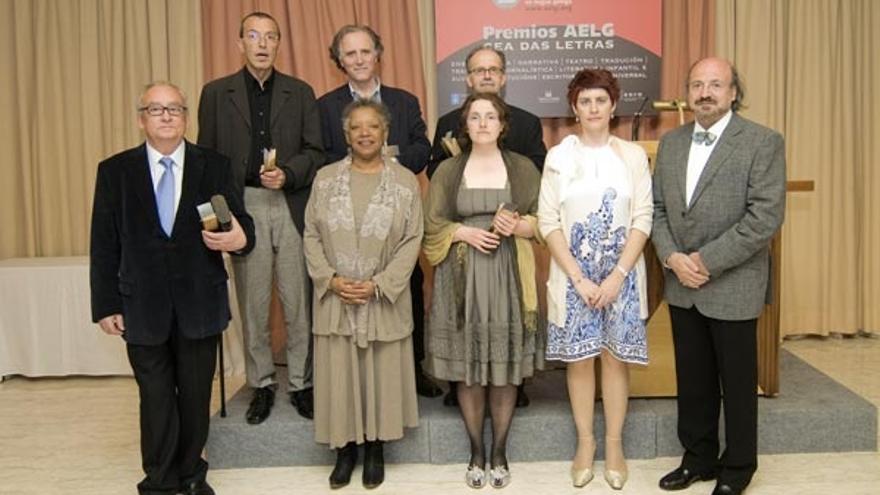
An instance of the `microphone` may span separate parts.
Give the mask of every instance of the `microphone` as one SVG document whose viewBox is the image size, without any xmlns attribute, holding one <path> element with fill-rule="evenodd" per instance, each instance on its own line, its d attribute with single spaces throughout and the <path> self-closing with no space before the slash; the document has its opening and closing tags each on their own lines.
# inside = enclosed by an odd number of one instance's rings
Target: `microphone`
<svg viewBox="0 0 880 495">
<path fill-rule="evenodd" d="M 203 229 L 211 232 L 218 231 L 222 231 L 226 232 L 232 230 L 232 216 L 227 203 L 223 195 L 218 194 L 211 197 L 210 201 L 197 206 L 197 210 L 202 223 Z"/>
<path fill-rule="evenodd" d="M 648 97 L 645 97 L 636 113 L 634 115 L 634 119 L 632 124 L 631 141 L 638 141 L 640 124 L 643 110 L 649 99 Z"/>
<path fill-rule="evenodd" d="M 689 110 L 689 107 L 686 101 L 674 100 L 663 101 L 665 100 L 657 100 L 652 103 L 652 105 L 655 110 L 664 111 Z"/>
<path fill-rule="evenodd" d="M 227 232 L 232 230 L 232 215 L 224 196 L 219 194 L 217 194 L 212 196 L 210 202 L 216 216 L 221 231 Z"/>
</svg>

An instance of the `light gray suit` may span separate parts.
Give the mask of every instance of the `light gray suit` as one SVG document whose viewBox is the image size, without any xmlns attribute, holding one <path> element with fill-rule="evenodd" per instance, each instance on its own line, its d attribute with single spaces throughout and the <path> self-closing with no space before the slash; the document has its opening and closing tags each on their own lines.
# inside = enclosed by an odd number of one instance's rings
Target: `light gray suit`
<svg viewBox="0 0 880 495">
<path fill-rule="evenodd" d="M 781 134 L 733 114 L 715 146 L 696 184 L 690 206 L 686 205 L 686 178 L 694 124 L 688 124 L 666 134 L 660 143 L 653 181 L 654 207 L 653 240 L 659 259 L 665 260 L 676 251 L 686 254 L 698 251 L 710 275 L 710 280 L 697 289 L 684 287 L 671 269 L 665 269 L 665 295 L 670 308 L 675 352 L 678 393 L 678 436 L 685 451 L 681 466 L 708 479 L 710 474 L 719 478 L 718 483 L 741 489 L 748 485 L 757 467 L 757 362 L 756 321 L 763 308 L 769 288 L 769 243 L 783 221 L 785 194 L 785 170 L 784 143 Z M 719 459 L 719 420 L 722 402 L 724 407 L 726 449 Z"/>
</svg>

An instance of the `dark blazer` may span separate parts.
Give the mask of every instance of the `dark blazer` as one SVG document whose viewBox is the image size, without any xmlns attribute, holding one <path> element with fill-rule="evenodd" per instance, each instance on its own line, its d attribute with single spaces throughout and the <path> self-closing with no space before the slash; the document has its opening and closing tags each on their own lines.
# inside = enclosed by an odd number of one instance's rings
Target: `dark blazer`
<svg viewBox="0 0 880 495">
<path fill-rule="evenodd" d="M 652 240 L 660 260 L 665 260 L 674 252 L 690 253 L 697 250 L 710 273 L 710 280 L 697 290 L 684 287 L 670 269 L 665 270 L 665 296 L 669 304 L 685 308 L 695 306 L 704 316 L 724 320 L 745 320 L 758 317 L 765 304 L 770 276 L 769 265 L 769 243 L 783 221 L 786 189 L 784 140 L 779 133 L 733 114 L 731 121 L 722 133 L 697 183 L 690 207 L 685 204 L 687 166 L 694 124 L 687 124 L 665 134 L 660 141 L 653 180 L 654 212 Z"/>
<path fill-rule="evenodd" d="M 382 85 L 380 89 L 380 99 L 390 112 L 391 120 L 387 143 L 399 147 L 399 154 L 396 159 L 415 174 L 421 172 L 426 165 L 429 156 L 430 144 L 426 136 L 426 125 L 422 117 L 418 99 L 409 92 L 393 87 Z M 348 155 L 348 146 L 343 131 L 341 119 L 344 108 L 353 101 L 349 87 L 347 83 L 327 93 L 317 100 L 321 119 L 323 143 L 326 154 L 325 163 L 329 164 L 337 161 Z"/>
<path fill-rule="evenodd" d="M 101 162 L 98 167 L 91 226 L 90 271 L 92 317 L 94 322 L 113 314 L 123 314 L 125 328 L 124 338 L 129 344 L 154 345 L 167 341 L 175 319 L 178 330 L 187 338 L 197 339 L 219 334 L 227 327 L 230 317 L 227 288 L 227 275 L 221 253 L 206 248 L 201 237 L 202 226 L 195 206 L 209 201 L 213 194 L 223 194 L 247 236 L 247 244 L 242 253 L 250 251 L 255 243 L 253 221 L 244 209 L 239 188 L 235 187 L 228 159 L 210 150 L 186 142 L 181 196 L 171 237 L 167 237 L 160 224 L 145 144 L 122 152 Z"/>
<path fill-rule="evenodd" d="M 321 140 L 319 117 L 312 87 L 300 80 L 276 71 L 273 86 L 271 109 L 271 137 L 273 145 L 276 149 L 278 166 L 284 171 L 286 178 L 284 189 L 291 215 L 298 230 L 302 234 L 304 213 L 315 172 L 324 161 Z M 245 77 L 245 68 L 238 72 L 207 83 L 202 90 L 199 106 L 199 144 L 218 151 L 230 158 L 236 186 L 243 192 L 250 151 L 250 113 Z"/>
<path fill-rule="evenodd" d="M 537 116 L 527 111 L 508 104 L 509 116 L 509 128 L 502 142 L 504 148 L 528 157 L 541 172 L 542 170 L 547 151 L 543 139 L 543 131 L 540 120 Z M 453 136 L 459 136 L 461 108 L 457 108 L 442 116 L 438 121 L 431 150 L 427 173 L 430 178 L 442 161 L 450 157 L 443 148 L 440 139 L 451 131 Z"/>
</svg>

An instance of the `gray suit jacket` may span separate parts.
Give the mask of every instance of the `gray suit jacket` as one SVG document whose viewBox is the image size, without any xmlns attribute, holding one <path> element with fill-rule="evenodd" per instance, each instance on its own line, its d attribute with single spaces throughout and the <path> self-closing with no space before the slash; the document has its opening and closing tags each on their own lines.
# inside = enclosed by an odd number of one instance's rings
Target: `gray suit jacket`
<svg viewBox="0 0 880 495">
<path fill-rule="evenodd" d="M 694 306 L 705 316 L 725 320 L 743 320 L 755 318 L 761 313 L 769 292 L 769 242 L 783 221 L 785 200 L 785 166 L 784 141 L 780 134 L 734 114 L 715 147 L 698 181 L 690 207 L 685 204 L 687 164 L 694 124 L 685 125 L 666 134 L 660 141 L 653 181 L 654 217 L 652 240 L 660 260 L 665 260 L 676 251 L 687 254 L 698 250 L 710 274 L 710 280 L 697 290 L 682 286 L 672 270 L 665 269 L 665 296 L 669 304 L 686 308 Z"/>
<path fill-rule="evenodd" d="M 276 71 L 272 95 L 270 132 L 273 145 L 277 150 L 277 165 L 284 171 L 286 178 L 284 189 L 291 215 L 298 230 L 302 234 L 304 212 L 316 170 L 323 164 L 322 136 L 318 110 L 312 87 L 300 80 Z M 230 158 L 235 182 L 243 193 L 245 182 L 245 175 L 250 152 L 250 111 L 244 73 L 245 69 L 233 74 L 210 82 L 203 87 L 199 105 L 199 144 L 214 149 Z"/>
</svg>

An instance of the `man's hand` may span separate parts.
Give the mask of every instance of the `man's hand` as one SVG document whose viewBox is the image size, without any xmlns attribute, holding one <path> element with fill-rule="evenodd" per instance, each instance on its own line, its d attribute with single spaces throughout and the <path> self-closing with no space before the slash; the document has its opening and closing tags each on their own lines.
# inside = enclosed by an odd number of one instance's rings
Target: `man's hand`
<svg viewBox="0 0 880 495">
<path fill-rule="evenodd" d="M 112 315 L 102 318 L 98 323 L 102 331 L 109 335 L 119 336 L 123 335 L 125 328 L 122 314 L 112 314 Z"/>
<path fill-rule="evenodd" d="M 500 238 L 497 234 L 492 233 L 487 230 L 474 227 L 462 226 L 455 231 L 453 241 L 462 241 L 468 244 L 484 254 L 489 254 L 497 248 L 500 242 Z"/>
<path fill-rule="evenodd" d="M 698 253 L 692 253 L 697 255 L 699 263 L 695 262 L 691 257 L 680 252 L 676 252 L 669 256 L 667 260 L 667 264 L 673 271 L 682 285 L 692 289 L 696 289 L 706 283 L 709 279 L 708 273 L 703 265 Z M 703 271 L 701 273 L 701 266 Z"/>
<path fill-rule="evenodd" d="M 703 262 L 701 257 L 698 251 L 696 251 L 689 254 L 688 256 L 694 263 L 697 267 L 699 273 L 706 276 L 707 278 L 711 275 Z"/>
<path fill-rule="evenodd" d="M 278 168 L 274 168 L 273 170 L 265 171 L 261 169 L 260 176 L 260 181 L 264 188 L 277 190 L 282 188 L 286 181 L 286 176 L 282 169 Z"/>
<path fill-rule="evenodd" d="M 203 241 L 209 249 L 217 251 L 234 252 L 243 249 L 247 243 L 247 238 L 243 230 L 234 215 L 232 215 L 232 229 L 227 232 L 213 232 L 202 230 Z"/>
</svg>

